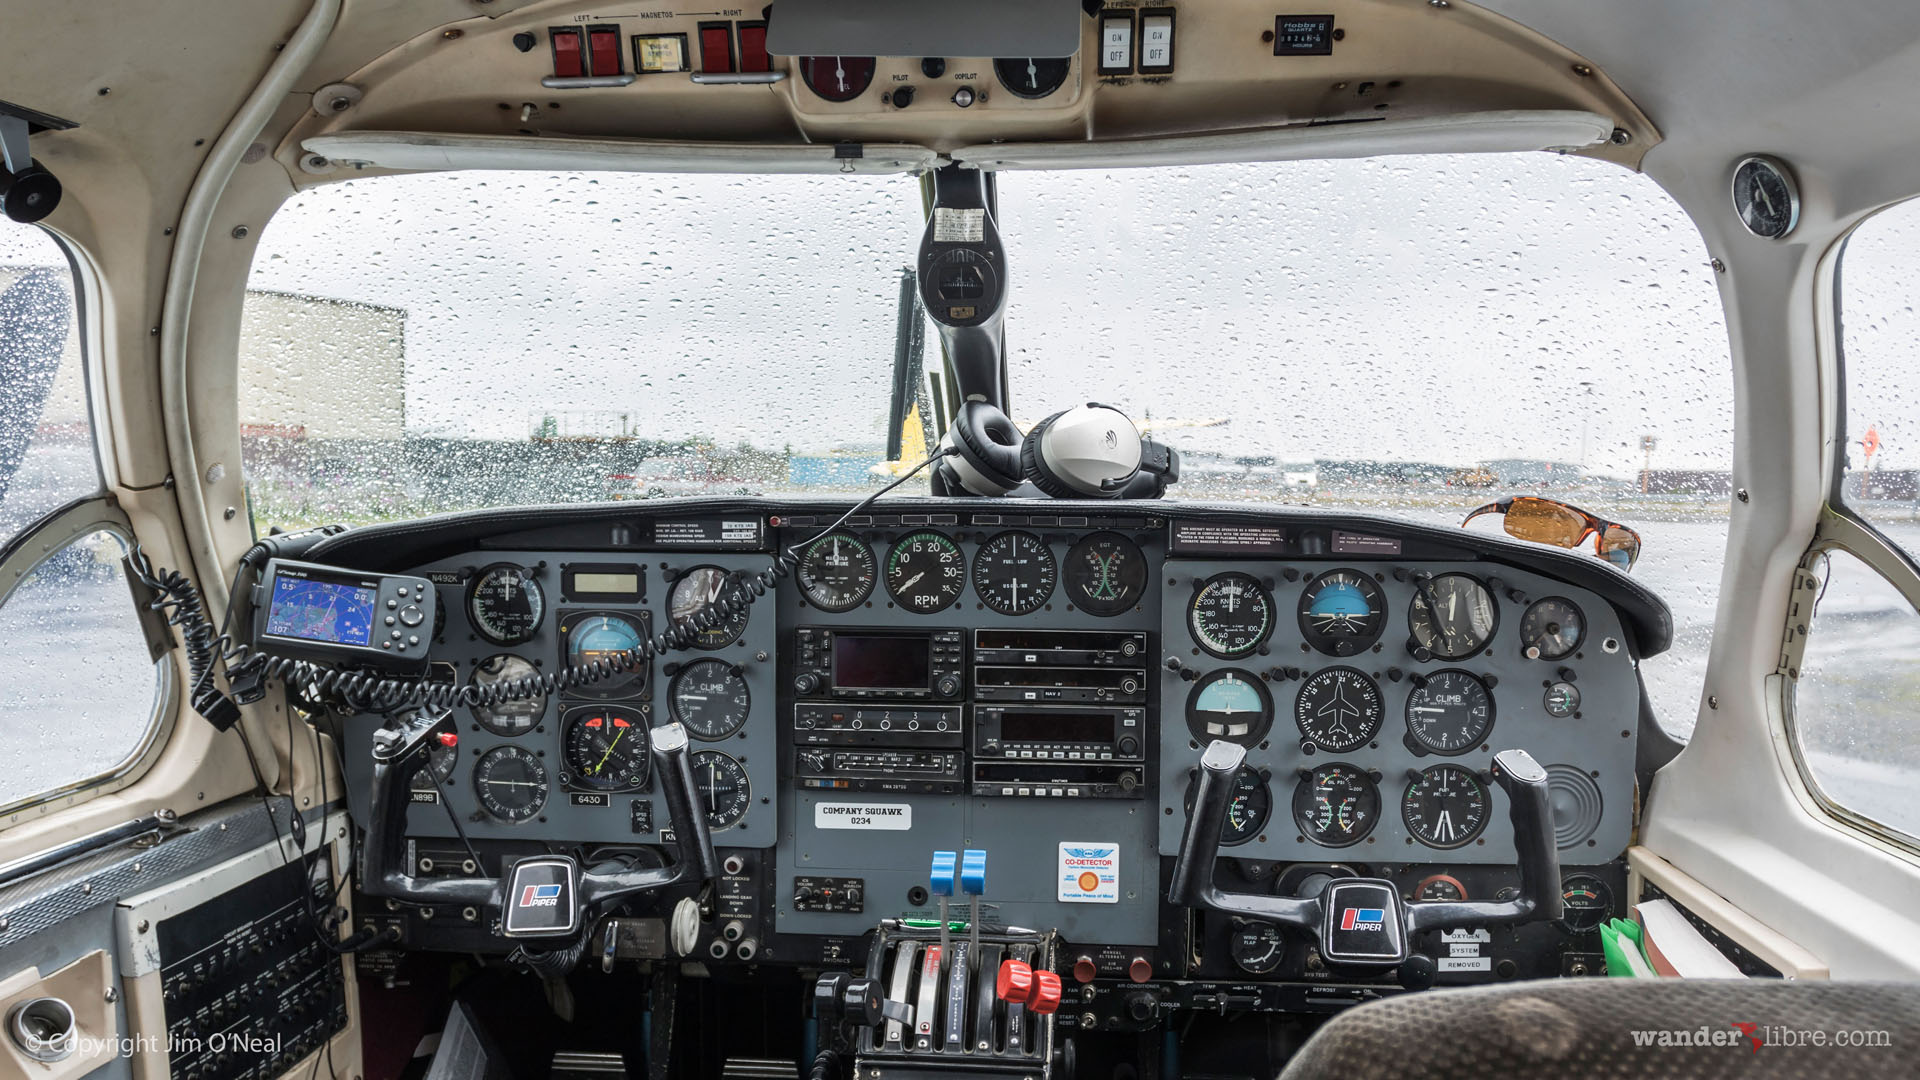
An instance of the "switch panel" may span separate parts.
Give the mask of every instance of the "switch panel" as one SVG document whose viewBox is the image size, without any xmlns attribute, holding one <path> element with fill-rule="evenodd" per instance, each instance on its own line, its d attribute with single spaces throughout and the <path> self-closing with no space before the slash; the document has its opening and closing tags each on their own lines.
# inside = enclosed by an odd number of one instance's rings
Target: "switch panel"
<svg viewBox="0 0 1920 1080">
<path fill-rule="evenodd" d="M 585 45 L 583 33 L 579 28 L 549 28 L 549 37 L 552 50 L 554 78 L 580 78 L 586 75 Z"/>
<path fill-rule="evenodd" d="M 157 945 L 172 1075 L 207 1080 L 278 1075 L 323 1047 L 347 1022 L 343 962 L 320 945 L 307 910 L 325 911 L 331 902 L 325 860 L 310 858 L 271 870 L 152 925 Z"/>
<path fill-rule="evenodd" d="M 797 911 L 858 914 L 864 911 L 865 879 L 857 877 L 796 876 L 793 883 L 792 905 Z"/>
<path fill-rule="evenodd" d="M 1174 15 L 1172 9 L 1145 9 L 1141 12 L 1139 33 L 1140 41 L 1140 53 L 1138 69 L 1141 74 L 1166 74 L 1172 72 L 1174 65 Z"/>
<path fill-rule="evenodd" d="M 1133 55 L 1135 25 L 1133 11 L 1107 10 L 1101 14 L 1101 39 L 1098 75 L 1121 75 L 1132 74 L 1134 67 Z"/>
</svg>

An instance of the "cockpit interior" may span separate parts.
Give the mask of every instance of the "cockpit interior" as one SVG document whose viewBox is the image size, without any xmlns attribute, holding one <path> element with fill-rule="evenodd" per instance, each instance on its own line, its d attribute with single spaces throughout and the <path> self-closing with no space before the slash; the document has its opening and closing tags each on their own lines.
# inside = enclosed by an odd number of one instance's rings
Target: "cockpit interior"
<svg viewBox="0 0 1920 1080">
<path fill-rule="evenodd" d="M 659 1080 L 670 1077 L 943 1080 L 1913 1076 L 1920 1029 L 1920 397 L 1920 8 L 1904 1 L 1331 0 L 1303 9 L 1248 0 L 796 0 L 688 11 L 673 0 L 281 0 L 0 4 L 0 755 L 0 1077 L 105 1080 Z"/>
</svg>

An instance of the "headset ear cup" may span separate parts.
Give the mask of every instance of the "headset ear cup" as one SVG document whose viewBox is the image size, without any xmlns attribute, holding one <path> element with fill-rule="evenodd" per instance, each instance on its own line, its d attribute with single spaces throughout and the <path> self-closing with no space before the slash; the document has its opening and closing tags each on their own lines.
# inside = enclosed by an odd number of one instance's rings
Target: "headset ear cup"
<svg viewBox="0 0 1920 1080">
<path fill-rule="evenodd" d="M 1003 495 L 1022 483 L 1021 435 L 1010 419 L 997 407 L 981 401 L 968 401 L 962 405 L 949 429 L 949 440 L 955 451 L 954 459 L 943 462 L 960 481 L 963 488 L 983 496 Z"/>
<path fill-rule="evenodd" d="M 1021 445 L 1020 456 L 1022 470 L 1026 478 L 1045 494 L 1058 498 L 1075 498 L 1081 496 L 1048 467 L 1040 451 L 1041 440 L 1054 421 L 1065 414 L 1064 410 L 1046 417 L 1030 429 Z"/>
</svg>

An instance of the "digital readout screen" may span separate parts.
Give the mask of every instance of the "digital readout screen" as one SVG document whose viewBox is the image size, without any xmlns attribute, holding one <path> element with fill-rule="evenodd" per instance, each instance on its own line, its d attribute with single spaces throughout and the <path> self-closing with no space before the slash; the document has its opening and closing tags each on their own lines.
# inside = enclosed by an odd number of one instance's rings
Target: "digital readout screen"
<svg viewBox="0 0 1920 1080">
<path fill-rule="evenodd" d="M 276 576 L 266 624 L 266 634 L 345 645 L 368 646 L 371 640 L 377 591 L 372 587 L 281 574 Z"/>
<path fill-rule="evenodd" d="M 640 588 L 638 575 L 630 573 L 580 572 L 572 576 L 571 592 L 578 594 L 606 594 L 629 595 L 636 594 Z"/>
<path fill-rule="evenodd" d="M 1009 710 L 1000 713 L 1001 737 L 1004 742 L 1087 743 L 1109 744 L 1115 739 L 1115 713 L 1084 713 L 1047 710 Z"/>
<path fill-rule="evenodd" d="M 925 636 L 842 634 L 835 634 L 833 647 L 834 685 L 839 688 L 860 689 L 921 689 L 929 686 L 931 659 L 931 641 Z"/>
</svg>

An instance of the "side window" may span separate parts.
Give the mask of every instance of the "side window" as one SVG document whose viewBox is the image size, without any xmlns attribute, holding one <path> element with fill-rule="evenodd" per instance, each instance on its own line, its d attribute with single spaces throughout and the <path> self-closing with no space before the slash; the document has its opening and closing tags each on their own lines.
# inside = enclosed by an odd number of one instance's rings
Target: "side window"
<svg viewBox="0 0 1920 1080">
<path fill-rule="evenodd" d="M 55 508 L 100 491 L 101 481 L 95 455 L 76 324 L 73 275 L 62 252 L 49 235 L 35 227 L 0 220 L 0 546 Z"/>
<path fill-rule="evenodd" d="M 0 788 L 0 810 L 112 776 L 142 751 L 157 728 L 171 667 L 166 659 L 148 663 L 148 648 L 120 561 L 127 551 L 127 539 L 116 529 L 93 528 L 53 551 L 25 573 L 0 606 L 0 698 Z M 85 664 L 84 677 L 76 677 L 75 663 Z"/>
<path fill-rule="evenodd" d="M 173 669 L 164 661 L 153 662 L 120 561 L 128 549 L 123 517 L 100 502 L 83 502 L 103 492 L 82 359 L 73 271 L 50 233 L 0 220 L 0 762 L 0 811 L 112 780 L 142 753 L 159 729 Z"/>
<path fill-rule="evenodd" d="M 1920 806 L 1912 797 L 1920 781 L 1920 717 L 1913 706 L 1920 691 L 1920 614 L 1902 593 L 1860 559 L 1840 549 L 1828 549 L 1812 566 L 1809 587 L 1816 597 L 1792 701 L 1793 730 L 1802 767 L 1815 788 L 1829 803 L 1910 838 L 1920 838 Z"/>
<path fill-rule="evenodd" d="M 1913 557 L 1920 557 L 1920 199 L 1891 208 L 1865 221 L 1849 238 L 1841 263 L 1840 305 L 1845 406 L 1843 439 L 1845 456 L 1836 499 Z"/>
</svg>

